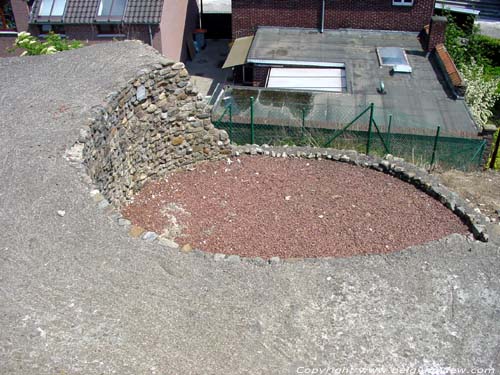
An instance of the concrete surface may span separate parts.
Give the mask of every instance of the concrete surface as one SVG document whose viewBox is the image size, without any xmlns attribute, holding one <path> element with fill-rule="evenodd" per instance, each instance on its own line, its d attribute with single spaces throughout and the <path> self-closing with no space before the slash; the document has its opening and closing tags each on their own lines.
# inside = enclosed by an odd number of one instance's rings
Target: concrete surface
<svg viewBox="0 0 500 375">
<path fill-rule="evenodd" d="M 353 374 L 382 365 L 385 369 L 423 366 L 419 374 L 430 374 L 429 366 L 447 374 L 440 366 L 500 369 L 500 281 L 498 277 L 500 254 L 499 244 L 471 242 L 456 234 L 440 241 L 385 256 L 364 256 L 348 259 L 291 262 L 268 265 L 237 262 L 217 262 L 198 253 L 184 254 L 169 252 L 156 245 L 129 238 L 118 225 L 98 209 L 89 196 L 89 188 L 80 181 L 78 171 L 63 158 L 64 150 L 74 143 L 91 107 L 100 103 L 106 94 L 128 79 L 141 65 L 155 61 L 159 56 L 150 49 L 132 41 L 93 46 L 52 56 L 0 59 L 3 78 L 0 94 L 0 374 L 285 374 L 305 373 L 304 366 L 325 366 L 348 369 Z M 58 209 L 67 212 L 63 218 L 57 214 Z"/>
<path fill-rule="evenodd" d="M 481 19 L 475 22 L 478 24 L 480 28 L 480 33 L 494 38 L 500 39 L 500 20 L 498 19 L 493 20 Z"/>
</svg>

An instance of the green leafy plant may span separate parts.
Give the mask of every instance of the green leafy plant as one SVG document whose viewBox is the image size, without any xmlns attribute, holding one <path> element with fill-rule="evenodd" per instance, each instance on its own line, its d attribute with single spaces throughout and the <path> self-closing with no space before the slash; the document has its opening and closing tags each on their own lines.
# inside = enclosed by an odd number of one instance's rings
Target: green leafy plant
<svg viewBox="0 0 500 375">
<path fill-rule="evenodd" d="M 50 32 L 46 39 L 42 41 L 36 37 L 27 32 L 20 32 L 14 43 L 12 50 L 20 48 L 25 50 L 22 54 L 22 56 L 30 55 L 44 55 L 53 54 L 61 51 L 70 50 L 83 47 L 83 43 L 75 40 L 69 41 L 61 37 L 61 35 Z"/>
<path fill-rule="evenodd" d="M 472 59 L 471 64 L 463 63 L 461 66 L 461 71 L 464 79 L 467 85 L 465 99 L 470 109 L 472 114 L 476 121 L 481 127 L 487 124 L 488 120 L 492 117 L 493 113 L 492 110 L 496 102 L 500 98 L 500 94 L 497 92 L 500 82 L 500 78 L 493 79 L 485 77 L 483 66 L 475 63 L 474 59 Z"/>
<path fill-rule="evenodd" d="M 500 95 L 500 40 L 479 34 L 479 27 L 475 26 L 472 19 L 468 19 L 465 27 L 460 27 L 449 11 L 444 14 L 448 18 L 448 23 L 446 33 L 446 47 L 468 85 L 466 93 L 466 101 L 478 125 L 483 126 L 493 117 L 498 117 L 498 106 Z"/>
</svg>

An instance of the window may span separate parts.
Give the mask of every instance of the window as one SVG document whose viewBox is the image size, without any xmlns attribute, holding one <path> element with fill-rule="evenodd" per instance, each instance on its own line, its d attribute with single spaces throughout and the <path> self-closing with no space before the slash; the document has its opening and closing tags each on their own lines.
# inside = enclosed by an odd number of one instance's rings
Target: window
<svg viewBox="0 0 500 375">
<path fill-rule="evenodd" d="M 97 25 L 98 33 L 98 37 L 105 38 L 114 38 L 125 37 L 125 34 L 123 34 L 120 25 L 116 24 L 99 24 Z"/>
<path fill-rule="evenodd" d="M 42 0 L 40 8 L 37 16 L 44 17 L 62 17 L 64 14 L 66 4 L 66 0 Z"/>
<path fill-rule="evenodd" d="M 125 12 L 126 5 L 128 0 L 101 0 L 99 6 L 97 14 L 98 19 L 103 18 L 109 20 L 121 20 Z"/>
<path fill-rule="evenodd" d="M 412 0 L 393 0 L 392 3 L 395 6 L 413 6 L 414 1 Z"/>
<path fill-rule="evenodd" d="M 14 17 L 10 1 L 4 0 L 0 0 L 0 31 L 16 31 L 16 26 Z"/>
<path fill-rule="evenodd" d="M 64 36 L 65 32 L 64 25 L 58 24 L 60 25 L 54 24 L 55 25 L 49 24 L 41 24 L 43 25 L 39 25 L 40 34 L 43 35 L 49 34 L 51 32 Z"/>
</svg>

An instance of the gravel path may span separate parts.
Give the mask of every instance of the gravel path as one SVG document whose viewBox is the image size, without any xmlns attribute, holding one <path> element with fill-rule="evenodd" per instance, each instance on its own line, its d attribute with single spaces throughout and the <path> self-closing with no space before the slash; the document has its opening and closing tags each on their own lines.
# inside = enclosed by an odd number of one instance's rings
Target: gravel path
<svg viewBox="0 0 500 375">
<path fill-rule="evenodd" d="M 467 233 L 467 228 L 456 216 L 437 201 L 410 185 L 382 173 L 345 164 L 323 160 L 283 159 L 264 157 L 244 157 L 235 159 L 202 164 L 192 171 L 174 173 L 167 180 L 151 183 L 136 196 L 133 203 L 124 208 L 124 215 L 137 225 L 166 235 L 180 244 L 187 244 L 213 252 L 266 257 L 318 257 L 390 252 L 441 238 L 452 233 Z"/>
</svg>

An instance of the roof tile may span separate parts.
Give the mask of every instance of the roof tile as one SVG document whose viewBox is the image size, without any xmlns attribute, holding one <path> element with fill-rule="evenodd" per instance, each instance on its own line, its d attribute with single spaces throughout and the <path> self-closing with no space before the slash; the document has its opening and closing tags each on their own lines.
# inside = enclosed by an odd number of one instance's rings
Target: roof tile
<svg viewBox="0 0 500 375">
<path fill-rule="evenodd" d="M 122 21 L 125 23 L 136 24 L 156 24 L 160 23 L 163 5 L 164 0 L 128 0 L 124 16 Z M 63 20 L 63 24 L 90 24 L 96 22 L 96 15 L 100 0 L 67 0 L 66 8 Z M 39 11 L 42 0 L 35 0 L 30 17 L 30 22 L 35 23 L 40 20 L 37 15 Z"/>
</svg>

